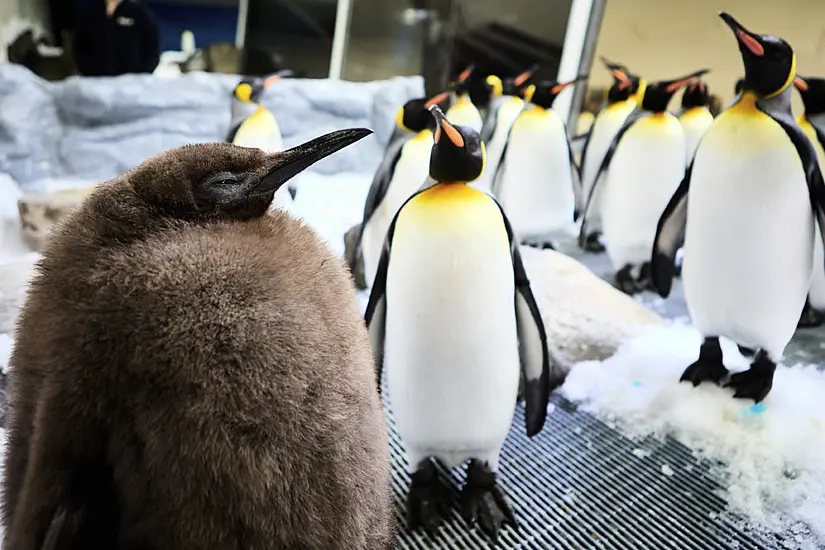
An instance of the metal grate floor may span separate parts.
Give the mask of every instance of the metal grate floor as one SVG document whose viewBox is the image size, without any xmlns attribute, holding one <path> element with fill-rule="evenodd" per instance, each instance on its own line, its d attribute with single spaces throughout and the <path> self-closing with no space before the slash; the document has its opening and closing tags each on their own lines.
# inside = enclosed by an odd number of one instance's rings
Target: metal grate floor
<svg viewBox="0 0 825 550">
<path fill-rule="evenodd" d="M 422 529 L 407 533 L 405 502 L 409 481 L 405 456 L 384 391 L 391 435 L 396 513 L 399 523 L 397 548 L 407 550 L 430 550 L 434 549 L 471 550 L 492 548 L 513 549 L 560 549 L 569 550 L 600 549 L 642 550 L 675 549 L 681 550 L 794 548 L 790 543 L 794 539 L 777 536 L 769 542 L 743 530 L 740 522 L 725 511 L 726 503 L 719 495 L 722 485 L 709 463 L 697 461 L 688 448 L 672 439 L 633 442 L 587 413 L 576 411 L 575 405 L 555 395 L 552 401 L 554 407 L 541 434 L 529 441 L 524 432 L 524 410 L 520 404 L 516 409 L 513 425 L 502 454 L 499 483 L 511 501 L 520 524 L 518 531 L 505 526 L 495 546 L 476 528 L 469 528 L 455 509 L 433 540 Z M 451 473 L 453 487 L 463 485 L 464 471 L 459 468 Z"/>
</svg>

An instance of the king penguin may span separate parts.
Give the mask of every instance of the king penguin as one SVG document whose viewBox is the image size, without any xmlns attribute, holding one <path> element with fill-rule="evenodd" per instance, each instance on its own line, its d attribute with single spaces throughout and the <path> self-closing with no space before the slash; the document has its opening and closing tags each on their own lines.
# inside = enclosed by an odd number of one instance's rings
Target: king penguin
<svg viewBox="0 0 825 550">
<path fill-rule="evenodd" d="M 369 336 L 357 308 L 354 289 L 343 265 L 308 226 L 269 206 L 277 189 L 308 166 L 372 133 L 366 129 L 337 131 L 276 154 L 224 143 L 191 145 L 169 150 L 97 188 L 55 231 L 42 253 L 18 321 L 8 378 L 10 415 L 3 487 L 4 549 L 135 549 L 218 550 L 355 549 L 386 550 L 392 542 L 394 525 L 388 433 L 376 385 Z"/>
<path fill-rule="evenodd" d="M 388 152 L 375 175 L 365 203 L 360 232 L 355 249 L 357 258 L 363 263 L 364 277 L 367 286 L 371 287 L 374 279 L 387 229 L 400 206 L 427 181 L 435 124 L 433 118 L 428 110 L 430 106 L 442 104 L 447 98 L 448 93 L 444 92 L 429 99 L 416 99 L 408 101 L 399 112 L 398 123 L 411 132 L 413 137 L 406 140 L 397 148 Z"/>
<path fill-rule="evenodd" d="M 515 232 L 521 242 L 545 248 L 553 248 L 552 239 L 574 222 L 576 207 L 576 197 L 579 193 L 580 178 L 564 120 L 551 108 L 558 94 L 579 80 L 569 82 L 543 81 L 536 85 L 530 85 L 525 91 L 525 99 L 529 105 L 518 116 L 512 127 L 495 177 L 492 191 L 511 221 Z"/>
<path fill-rule="evenodd" d="M 677 79 L 657 82 L 647 86 L 640 110 L 635 111 L 627 118 L 605 154 L 586 204 L 579 237 L 579 246 L 584 246 L 586 237 L 589 233 L 589 220 L 594 211 L 593 196 L 603 187 L 600 207 L 607 253 L 615 272 L 615 285 L 625 293 L 632 294 L 642 291 L 649 286 L 649 261 L 658 219 L 685 174 L 685 136 L 678 119 L 667 111 L 668 105 L 674 94 L 693 79 L 709 71 L 701 70 Z"/>
<path fill-rule="evenodd" d="M 430 163 L 431 184 L 412 196 L 398 211 L 388 231 L 365 316 L 379 371 L 385 370 L 390 406 L 406 451 L 412 480 L 408 500 L 409 525 L 435 529 L 440 523 L 451 493 L 441 486 L 434 459 L 451 468 L 469 461 L 467 480 L 460 497 L 462 515 L 494 537 L 503 523 L 515 523 L 514 515 L 496 483 L 500 450 L 509 430 L 522 374 L 525 382 L 527 435 L 539 434 L 545 422 L 550 392 L 564 380 L 564 369 L 551 359 L 545 328 L 522 262 L 518 242 L 503 210 L 492 197 L 465 184 L 481 175 L 486 152 L 478 134 L 472 128 L 452 125 L 436 106 L 432 108 L 437 123 Z"/>
<path fill-rule="evenodd" d="M 582 190 L 577 202 L 579 211 L 584 212 L 585 204 L 595 183 L 595 178 L 605 154 L 617 133 L 629 115 L 637 109 L 644 94 L 646 83 L 640 77 L 629 72 L 626 67 L 601 58 L 602 62 L 611 73 L 614 81 L 607 94 L 607 104 L 596 116 L 583 148 L 580 162 L 582 182 Z M 600 208 L 601 200 L 601 193 L 596 193 L 593 197 L 592 215 L 589 220 L 589 232 L 586 237 L 583 247 L 586 252 L 603 252 L 604 248 L 599 239 L 602 229 Z"/>
<path fill-rule="evenodd" d="M 706 380 L 734 388 L 734 397 L 762 401 L 771 389 L 776 365 L 794 333 L 810 287 L 814 249 L 814 218 L 818 218 L 820 230 L 825 219 L 825 186 L 812 143 L 796 123 L 791 112 L 791 91 L 797 61 L 791 46 L 781 38 L 751 32 L 726 13 L 719 14 L 735 35 L 745 68 L 744 87 L 736 102 L 717 116 L 700 143 L 690 167 L 659 221 L 652 257 L 652 279 L 659 293 L 666 298 L 672 285 L 674 256 L 684 236 L 684 259 L 682 273 L 686 303 L 692 322 L 703 338 L 698 360 L 685 369 L 681 379 L 697 385 Z M 719 338 L 723 336 L 757 351 L 749 370 L 729 376 L 725 368 Z"/>
<path fill-rule="evenodd" d="M 265 90 L 282 78 L 291 75 L 291 71 L 282 71 L 266 78 L 256 77 L 245 79 L 238 83 L 234 89 L 231 106 L 231 114 L 230 129 L 227 141 L 235 145 L 258 148 L 268 152 L 276 152 L 283 149 L 283 140 L 277 120 L 271 112 L 259 103 Z M 273 205 L 288 208 L 292 203 L 296 195 L 296 188 L 287 185 L 277 193 Z"/>
<path fill-rule="evenodd" d="M 798 117 L 797 123 L 812 143 L 817 154 L 820 170 L 825 169 L 825 79 L 800 76 L 796 75 L 794 83 L 803 101 L 804 113 Z M 798 326 L 804 328 L 816 327 L 822 325 L 825 320 L 825 270 L 822 241 L 815 239 L 814 265 L 810 292 L 801 316 Z"/>
<path fill-rule="evenodd" d="M 709 109 L 710 101 L 710 95 L 706 83 L 698 79 L 685 86 L 681 101 L 681 112 L 679 116 L 679 121 L 684 131 L 686 144 L 686 167 L 691 162 L 697 146 L 701 138 L 714 119 Z"/>
<path fill-rule="evenodd" d="M 478 109 L 472 102 L 469 95 L 469 89 L 468 80 L 474 69 L 474 65 L 470 65 L 460 74 L 455 83 L 451 86 L 453 94 L 453 101 L 446 114 L 447 118 L 452 124 L 468 126 L 477 132 L 481 132 L 483 124 L 483 119 Z"/>
<path fill-rule="evenodd" d="M 523 90 L 539 66 L 535 65 L 515 77 L 501 79 L 494 75 L 487 76 L 486 81 L 491 90 L 492 99 L 481 132 L 481 140 L 485 143 L 487 154 L 487 163 L 484 174 L 472 186 L 486 192 L 491 192 L 492 176 L 496 172 L 512 126 L 524 107 Z"/>
</svg>

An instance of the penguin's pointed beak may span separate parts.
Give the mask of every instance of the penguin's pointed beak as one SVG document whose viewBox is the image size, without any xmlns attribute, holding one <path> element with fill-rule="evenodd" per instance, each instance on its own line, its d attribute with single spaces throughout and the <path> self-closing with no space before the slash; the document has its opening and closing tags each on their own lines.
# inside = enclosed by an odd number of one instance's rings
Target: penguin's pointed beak
<svg viewBox="0 0 825 550">
<path fill-rule="evenodd" d="M 438 145 L 441 140 L 443 135 L 446 135 L 450 142 L 457 147 L 465 147 L 464 139 L 455 127 L 449 122 L 444 114 L 438 106 L 435 105 L 429 108 L 437 123 L 437 128 L 434 137 L 435 144 Z"/>
<path fill-rule="evenodd" d="M 470 64 L 460 73 L 457 79 L 457 83 L 462 83 L 468 79 L 471 75 L 474 69 L 474 64 Z"/>
<path fill-rule="evenodd" d="M 425 108 L 429 110 L 433 105 L 439 105 L 448 99 L 449 95 L 449 91 L 444 91 L 432 97 L 424 104 Z"/>
<path fill-rule="evenodd" d="M 710 69 L 702 69 L 691 74 L 676 80 L 671 81 L 666 85 L 665 90 L 669 93 L 675 92 L 682 87 L 686 85 L 697 78 L 702 76 L 710 71 Z"/>
<path fill-rule="evenodd" d="M 794 86 L 801 92 L 806 92 L 809 90 L 809 86 L 807 82 L 803 76 L 796 75 L 794 79 Z"/>
<path fill-rule="evenodd" d="M 551 89 L 551 94 L 555 95 L 559 94 L 561 91 L 581 81 L 585 80 L 585 77 L 577 77 L 577 78 L 568 82 L 564 83 L 560 83 L 555 86 Z"/>
<path fill-rule="evenodd" d="M 535 73 L 539 68 L 539 64 L 533 64 L 531 67 L 514 78 L 514 82 L 515 86 L 520 87 L 524 85 Z"/>
<path fill-rule="evenodd" d="M 744 27 L 729 14 L 725 12 L 719 12 L 720 17 L 731 29 L 734 33 L 740 45 L 751 54 L 758 57 L 763 56 L 765 51 L 763 46 L 759 37 Z"/>
<path fill-rule="evenodd" d="M 356 142 L 373 133 L 371 129 L 361 128 L 356 128 L 337 131 L 329 133 L 287 150 L 272 154 L 273 164 L 257 184 L 251 189 L 250 194 L 258 195 L 275 192 L 286 182 L 315 163 L 332 154 Z"/>
</svg>

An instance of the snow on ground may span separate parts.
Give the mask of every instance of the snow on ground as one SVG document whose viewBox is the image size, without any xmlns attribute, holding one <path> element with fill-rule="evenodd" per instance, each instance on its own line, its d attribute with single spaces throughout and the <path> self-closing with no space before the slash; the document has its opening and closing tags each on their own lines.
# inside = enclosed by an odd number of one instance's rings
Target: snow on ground
<svg viewBox="0 0 825 550">
<path fill-rule="evenodd" d="M 567 398 L 580 403 L 583 409 L 618 421 L 620 431 L 633 438 L 651 435 L 671 435 L 703 457 L 724 462 L 728 487 L 727 498 L 731 509 L 770 529 L 800 532 L 799 521 L 815 530 L 803 548 L 822 548 L 825 541 L 825 409 L 821 404 L 825 391 L 825 374 L 812 365 L 778 366 L 773 389 L 761 405 L 754 405 L 753 401 L 732 398 L 732 391 L 708 383 L 695 388 L 687 383 L 678 383 L 683 370 L 697 358 L 701 337 L 691 326 L 674 324 L 664 327 L 655 327 L 636 339 L 623 345 L 614 356 L 602 362 L 583 362 L 574 367 L 561 391 Z M 722 342 L 726 366 L 732 371 L 746 370 L 748 363 L 731 342 Z"/>
</svg>

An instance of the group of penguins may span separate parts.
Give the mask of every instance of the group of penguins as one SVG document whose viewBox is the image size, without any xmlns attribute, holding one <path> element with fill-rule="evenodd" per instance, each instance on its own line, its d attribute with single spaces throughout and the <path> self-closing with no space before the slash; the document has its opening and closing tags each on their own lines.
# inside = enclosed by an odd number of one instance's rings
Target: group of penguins
<svg viewBox="0 0 825 550">
<path fill-rule="evenodd" d="M 379 395 L 385 387 L 409 465 L 408 527 L 438 531 L 454 500 L 437 464 L 450 468 L 468 464 L 457 503 L 463 517 L 494 538 L 504 524 L 516 525 L 516 516 L 496 479 L 516 400 L 524 400 L 527 436 L 536 436 L 545 426 L 551 392 L 563 382 L 567 370 L 549 339 L 519 251 L 526 238 L 544 239 L 551 225 L 583 215 L 581 243 L 595 247 L 592 211 L 601 186 L 601 221 L 608 254 L 667 297 L 676 273 L 676 253 L 683 248 L 682 279 L 693 324 L 703 337 L 698 359 L 685 370 L 682 381 L 732 386 L 735 397 L 762 401 L 771 389 L 776 364 L 795 330 L 816 272 L 825 260 L 817 248 L 825 222 L 825 185 L 819 165 L 823 139 L 817 116 L 825 81 L 797 76 L 795 54 L 785 39 L 751 32 L 727 13 L 719 13 L 736 38 L 746 71 L 736 100 L 706 126 L 691 155 L 681 123 L 666 112 L 668 100 L 681 86 L 701 97 L 707 92 L 699 73 L 646 86 L 621 66 L 608 65 L 617 80 L 609 94 L 616 100 L 595 120 L 582 165 L 599 167 L 589 188 L 580 184 L 563 123 L 550 109 L 554 97 L 570 83 L 529 83 L 529 72 L 512 79 L 489 79 L 494 97 L 486 126 L 457 79 L 454 104 L 443 113 L 439 97 L 407 103 L 397 118 L 414 136 L 392 140 L 367 207 L 380 238 L 363 227 L 360 246 L 371 290 L 365 315 L 359 315 L 351 273 L 310 228 L 277 206 L 290 180 L 316 162 L 372 134 L 367 128 L 336 131 L 285 150 L 252 136 L 272 133 L 271 120 L 256 100 L 258 81 L 241 81 L 233 94 L 247 115 L 236 119 L 227 143 L 189 145 L 164 152 L 95 189 L 79 209 L 58 225 L 42 253 L 18 319 L 7 381 L 9 409 L 2 514 L 4 550 L 54 550 L 106 548 L 382 550 L 392 547 L 395 529 L 388 430 Z M 730 375 L 724 365 L 719 337 L 728 337 L 754 358 L 748 371 Z M 802 92 L 807 114 L 797 123 L 789 107 L 793 85 Z M 615 127 L 613 139 L 596 140 L 606 121 Z"/>
</svg>

